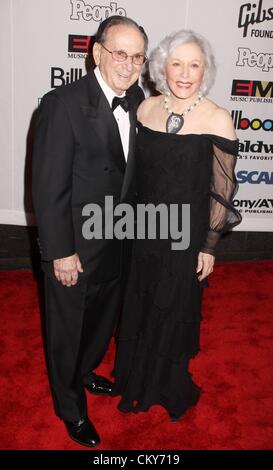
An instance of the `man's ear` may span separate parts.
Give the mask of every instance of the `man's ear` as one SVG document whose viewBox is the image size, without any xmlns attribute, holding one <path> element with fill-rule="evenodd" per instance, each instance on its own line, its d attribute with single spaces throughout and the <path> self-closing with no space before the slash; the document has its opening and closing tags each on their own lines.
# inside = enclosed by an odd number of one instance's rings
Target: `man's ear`
<svg viewBox="0 0 273 470">
<path fill-rule="evenodd" d="M 102 49 L 101 45 L 99 43 L 95 42 L 93 46 L 93 56 L 95 64 L 98 66 L 100 62 L 101 49 Z"/>
</svg>

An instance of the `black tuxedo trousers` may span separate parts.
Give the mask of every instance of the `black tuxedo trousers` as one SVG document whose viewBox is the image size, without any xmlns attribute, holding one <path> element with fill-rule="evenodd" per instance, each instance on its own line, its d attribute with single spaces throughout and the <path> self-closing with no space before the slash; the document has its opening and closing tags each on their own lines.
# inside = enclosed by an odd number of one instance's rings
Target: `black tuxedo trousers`
<svg viewBox="0 0 273 470">
<path fill-rule="evenodd" d="M 49 375 L 56 415 L 63 419 L 69 421 L 76 421 L 83 417 L 87 416 L 87 410 L 86 397 L 84 389 L 84 383 L 88 383 L 88 373 L 98 367 L 105 353 L 116 324 L 121 307 L 122 292 L 120 278 L 105 283 L 93 284 L 91 276 L 80 278 L 76 286 L 66 287 L 51 277 L 45 276 L 47 335 L 47 351 Z"/>
</svg>

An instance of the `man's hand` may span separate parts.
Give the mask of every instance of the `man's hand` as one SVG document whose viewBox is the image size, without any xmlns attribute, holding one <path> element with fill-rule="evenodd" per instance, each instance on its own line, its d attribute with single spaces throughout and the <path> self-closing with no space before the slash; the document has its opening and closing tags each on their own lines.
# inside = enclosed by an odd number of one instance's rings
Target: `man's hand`
<svg viewBox="0 0 273 470">
<path fill-rule="evenodd" d="M 54 260 L 53 263 L 54 269 L 54 273 L 58 281 L 60 281 L 63 285 L 68 287 L 76 285 L 78 278 L 78 272 L 83 272 L 82 266 L 78 256 L 76 253 L 74 255 L 67 257 L 59 259 Z"/>
<path fill-rule="evenodd" d="M 212 272 L 213 272 L 213 268 L 215 260 L 215 256 L 206 253 L 200 252 L 198 256 L 198 263 L 196 271 L 198 273 L 202 272 L 201 273 L 198 277 L 198 279 L 200 282 L 204 279 Z"/>
</svg>

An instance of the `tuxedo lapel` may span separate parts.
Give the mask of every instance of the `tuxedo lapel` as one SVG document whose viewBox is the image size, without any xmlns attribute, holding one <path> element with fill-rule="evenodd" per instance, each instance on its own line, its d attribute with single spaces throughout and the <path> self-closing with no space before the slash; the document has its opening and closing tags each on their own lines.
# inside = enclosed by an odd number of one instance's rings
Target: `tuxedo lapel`
<svg viewBox="0 0 273 470">
<path fill-rule="evenodd" d="M 121 194 L 121 200 L 129 200 L 134 199 L 135 193 L 135 169 L 136 165 L 135 156 L 136 134 L 137 120 L 137 109 L 139 105 L 144 98 L 143 91 L 139 87 L 137 81 L 127 90 L 126 95 L 127 95 L 131 105 L 131 109 L 129 113 L 130 123 L 129 149 L 126 170 L 124 178 L 123 183 Z"/>
<path fill-rule="evenodd" d="M 89 104 L 85 106 L 82 106 L 82 110 L 90 122 L 92 129 L 97 135 L 100 141 L 99 145 L 103 146 L 105 148 L 110 159 L 115 161 L 115 162 L 123 173 L 125 172 L 126 164 L 121 140 L 117 123 L 109 104 L 97 81 L 93 72 L 89 72 L 88 88 Z"/>
</svg>

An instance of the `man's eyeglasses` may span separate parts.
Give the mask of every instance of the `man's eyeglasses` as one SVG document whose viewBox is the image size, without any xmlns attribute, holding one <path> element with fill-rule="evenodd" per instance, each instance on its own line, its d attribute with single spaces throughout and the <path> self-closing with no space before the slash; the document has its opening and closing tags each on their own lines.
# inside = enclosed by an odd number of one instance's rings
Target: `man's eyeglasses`
<svg viewBox="0 0 273 470">
<path fill-rule="evenodd" d="M 108 52 L 112 55 L 113 60 L 117 61 L 118 62 L 124 62 L 130 57 L 132 58 L 132 62 L 136 65 L 143 65 L 146 60 L 146 59 L 145 55 L 138 53 L 133 55 L 129 55 L 124 51 L 120 50 L 116 51 L 111 51 L 106 48 L 103 44 L 100 45 Z"/>
</svg>

